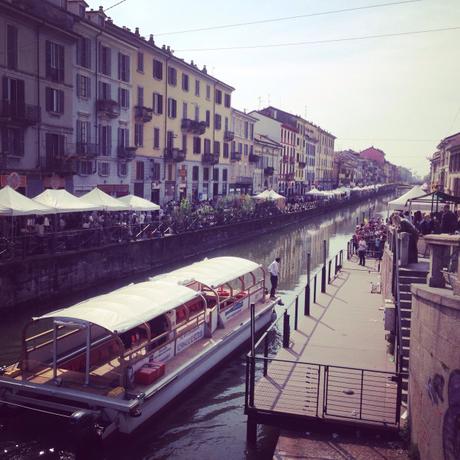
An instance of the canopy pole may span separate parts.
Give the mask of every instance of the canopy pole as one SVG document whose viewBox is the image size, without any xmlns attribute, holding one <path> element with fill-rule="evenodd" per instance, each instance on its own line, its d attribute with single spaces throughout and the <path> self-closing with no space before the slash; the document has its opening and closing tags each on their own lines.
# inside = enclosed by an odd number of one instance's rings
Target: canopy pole
<svg viewBox="0 0 460 460">
<path fill-rule="evenodd" d="M 91 338 L 91 325 L 88 323 L 86 326 L 86 360 L 85 381 L 85 386 L 89 385 L 90 362 L 90 358 Z"/>
<path fill-rule="evenodd" d="M 57 379 L 57 325 L 54 321 L 53 324 L 53 379 Z"/>
</svg>

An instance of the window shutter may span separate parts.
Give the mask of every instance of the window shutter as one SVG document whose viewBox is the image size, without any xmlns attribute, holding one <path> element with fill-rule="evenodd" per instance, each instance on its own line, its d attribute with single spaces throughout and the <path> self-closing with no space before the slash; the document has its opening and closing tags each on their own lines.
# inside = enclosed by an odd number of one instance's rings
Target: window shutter
<svg viewBox="0 0 460 460">
<path fill-rule="evenodd" d="M 107 75 L 110 76 L 112 75 L 111 70 L 112 72 L 112 65 L 111 60 L 112 52 L 111 48 L 107 47 L 106 50 L 106 55 L 107 71 Z"/>
<path fill-rule="evenodd" d="M 46 110 L 48 111 L 52 111 L 53 107 L 52 101 L 53 95 L 52 97 L 52 92 L 51 88 L 48 88 L 47 86 L 45 96 L 45 100 Z"/>
<path fill-rule="evenodd" d="M 58 148 L 59 148 L 58 152 L 59 156 L 64 155 L 65 151 L 65 136 L 61 135 L 59 135 L 58 138 Z"/>
<path fill-rule="evenodd" d="M 163 114 L 163 97 L 162 95 L 158 95 L 158 114 Z"/>
<path fill-rule="evenodd" d="M 24 156 L 24 131 L 20 129 L 17 133 L 18 147 L 18 154 L 22 156 Z"/>
<path fill-rule="evenodd" d="M 85 77 L 86 79 L 86 83 L 87 97 L 91 97 L 91 78 L 87 77 Z"/>
<path fill-rule="evenodd" d="M 65 62 L 64 57 L 64 47 L 62 46 L 58 46 L 58 57 L 59 63 L 58 67 L 59 67 L 58 71 L 58 75 L 59 81 L 64 81 Z"/>
<path fill-rule="evenodd" d="M 130 80 L 130 56 L 126 56 L 126 81 L 129 82 Z"/>
<path fill-rule="evenodd" d="M 91 41 L 89 38 L 85 38 L 84 41 L 85 41 L 86 59 L 86 66 L 87 68 L 91 68 Z"/>
<path fill-rule="evenodd" d="M 45 43 L 46 51 L 45 61 L 46 67 L 46 75 L 49 76 L 51 68 L 51 42 L 47 40 Z"/>
<path fill-rule="evenodd" d="M 112 128 L 111 126 L 107 126 L 107 134 L 108 140 L 107 138 L 108 151 L 108 155 L 111 156 L 112 152 Z"/>
<path fill-rule="evenodd" d="M 123 68 L 122 63 L 122 55 L 119 51 L 118 54 L 118 79 L 121 80 L 122 80 L 122 72 Z"/>
<path fill-rule="evenodd" d="M 77 96 L 81 96 L 81 76 L 82 75 L 78 74 L 76 76 L 76 82 L 77 92 L 76 90 Z"/>
<path fill-rule="evenodd" d="M 64 92 L 62 91 L 58 91 L 58 109 L 59 113 L 64 113 Z"/>
</svg>

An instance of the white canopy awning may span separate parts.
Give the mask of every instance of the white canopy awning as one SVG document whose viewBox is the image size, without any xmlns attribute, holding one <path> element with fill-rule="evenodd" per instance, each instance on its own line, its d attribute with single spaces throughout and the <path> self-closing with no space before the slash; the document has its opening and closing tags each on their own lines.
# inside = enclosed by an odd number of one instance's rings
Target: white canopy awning
<svg viewBox="0 0 460 460">
<path fill-rule="evenodd" d="M 108 211 L 126 211 L 130 209 L 129 205 L 123 203 L 96 187 L 94 189 L 79 198 L 87 203 L 91 204 L 96 205 L 101 209 Z"/>
<path fill-rule="evenodd" d="M 13 216 L 19 216 L 41 214 L 51 214 L 55 212 L 54 209 L 48 207 L 22 195 L 9 186 L 6 186 L 0 190 L 0 215 Z"/>
<path fill-rule="evenodd" d="M 34 198 L 34 201 L 54 209 L 54 212 L 58 213 L 79 212 L 84 212 L 96 210 L 101 210 L 99 206 L 85 202 L 76 197 L 65 190 L 60 190 L 48 189 L 43 192 Z"/>
<path fill-rule="evenodd" d="M 421 197 L 427 195 L 420 185 L 417 185 L 403 195 L 396 199 L 389 202 L 388 205 L 389 210 L 409 210 L 409 205 L 408 200 L 411 200 L 415 198 Z M 423 199 L 415 201 L 411 203 L 410 208 L 415 211 L 418 210 L 427 212 L 431 211 L 432 203 L 432 198 L 433 197 L 429 196 Z"/>
<path fill-rule="evenodd" d="M 122 333 L 159 316 L 197 297 L 199 293 L 189 288 L 165 281 L 151 281 L 135 284 L 119 289 L 108 294 L 96 297 L 67 308 L 52 312 L 35 319 L 53 318 L 62 320 L 92 323 L 112 332 Z"/>
<path fill-rule="evenodd" d="M 134 195 L 129 195 L 118 198 L 119 201 L 126 205 L 128 205 L 130 210 L 137 211 L 156 211 L 160 209 L 160 206 L 145 199 L 138 197 Z"/>
<path fill-rule="evenodd" d="M 313 188 L 305 194 L 310 195 L 316 196 L 314 195 L 321 196 L 325 196 L 325 192 L 321 191 L 316 188 Z"/>
<path fill-rule="evenodd" d="M 246 259 L 235 257 L 217 257 L 219 258 L 207 259 L 168 273 L 153 278 L 153 280 L 167 280 L 182 284 L 186 284 L 193 281 L 196 281 L 212 288 L 216 288 L 226 283 L 236 279 L 246 274 L 254 271 L 261 267 L 260 265 L 252 261 Z"/>
</svg>

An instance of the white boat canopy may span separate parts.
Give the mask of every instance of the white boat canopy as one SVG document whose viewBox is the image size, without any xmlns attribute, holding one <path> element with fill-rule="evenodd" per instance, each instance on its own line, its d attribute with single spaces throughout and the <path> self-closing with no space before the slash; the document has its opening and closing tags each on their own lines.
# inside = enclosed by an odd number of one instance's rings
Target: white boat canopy
<svg viewBox="0 0 460 460">
<path fill-rule="evenodd" d="M 53 189 L 48 189 L 43 192 L 34 198 L 34 201 L 54 209 L 55 213 L 83 212 L 87 212 L 96 210 L 100 210 L 100 207 L 96 205 L 88 203 L 62 189 L 55 190 Z"/>
<path fill-rule="evenodd" d="M 160 206 L 152 202 L 134 195 L 129 195 L 118 198 L 121 203 L 128 206 L 130 210 L 137 211 L 156 211 L 160 209 Z"/>
<path fill-rule="evenodd" d="M 211 259 L 207 259 L 182 268 L 163 275 L 156 276 L 152 280 L 168 280 L 182 285 L 195 281 L 203 284 L 213 289 L 258 269 L 262 266 L 254 262 L 243 258 L 233 257 L 218 257 Z"/>
<path fill-rule="evenodd" d="M 409 205 L 408 200 L 412 200 L 416 198 L 423 197 L 427 194 L 420 185 L 417 185 L 403 195 L 396 199 L 389 202 L 388 204 L 388 208 L 390 211 L 399 210 L 409 210 Z M 433 197 L 429 196 L 425 198 L 420 200 L 412 201 L 410 205 L 411 210 L 418 210 L 423 211 L 430 212 L 432 207 L 432 198 Z"/>
<path fill-rule="evenodd" d="M 0 190 L 0 215 L 7 216 L 19 216 L 41 214 L 51 214 L 55 213 L 54 209 L 36 202 L 31 199 L 24 196 L 9 186 L 6 186 Z"/>
<path fill-rule="evenodd" d="M 199 296 L 200 293 L 189 288 L 161 280 L 156 281 L 149 281 L 130 285 L 107 294 L 95 297 L 68 308 L 55 311 L 33 319 L 37 320 L 52 318 L 65 322 L 90 323 L 101 327 L 113 333 L 122 333 L 159 316 Z"/>
<path fill-rule="evenodd" d="M 130 210 L 130 206 L 127 204 L 125 204 L 96 187 L 94 189 L 80 197 L 79 199 L 91 204 L 96 205 L 101 209 L 108 211 L 125 211 Z"/>
</svg>

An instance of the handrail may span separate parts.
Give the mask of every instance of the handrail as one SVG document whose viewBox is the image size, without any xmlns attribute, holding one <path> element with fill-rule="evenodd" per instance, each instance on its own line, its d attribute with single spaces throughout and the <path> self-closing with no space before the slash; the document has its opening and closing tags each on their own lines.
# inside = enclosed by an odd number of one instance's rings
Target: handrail
<svg viewBox="0 0 460 460">
<path fill-rule="evenodd" d="M 402 335 L 401 324 L 401 315 L 400 296 L 399 273 L 399 267 L 400 251 L 398 233 L 397 228 L 394 231 L 394 263 L 393 263 L 395 271 L 395 296 L 397 328 L 396 364 L 396 368 L 398 372 L 401 371 L 402 366 L 401 359 Z"/>
</svg>

